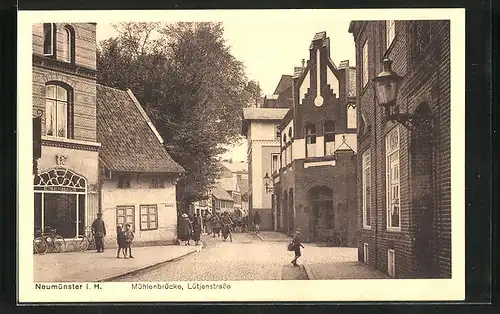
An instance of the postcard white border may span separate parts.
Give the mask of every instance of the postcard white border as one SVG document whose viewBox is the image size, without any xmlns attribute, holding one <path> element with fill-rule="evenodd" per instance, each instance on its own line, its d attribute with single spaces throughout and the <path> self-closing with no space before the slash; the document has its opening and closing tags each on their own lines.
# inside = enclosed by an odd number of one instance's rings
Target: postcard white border
<svg viewBox="0 0 500 314">
<path fill-rule="evenodd" d="M 465 9 L 380 9 L 340 10 L 247 10 L 159 11 L 19 11 L 18 22 L 18 159 L 18 244 L 18 302 L 81 302 L 202 301 L 389 301 L 416 301 L 463 300 L 465 296 L 465 107 Z M 91 22 L 136 21 L 199 21 L 237 19 L 243 24 L 245 19 L 260 20 L 267 18 L 275 20 L 300 18 L 305 14 L 329 15 L 331 19 L 370 20 L 449 19 L 451 27 L 451 128 L 452 240 L 452 279 L 414 280 L 394 279 L 292 281 L 247 281 L 225 282 L 231 285 L 231 290 L 176 291 L 131 290 L 131 283 L 101 283 L 102 290 L 36 290 L 33 281 L 33 258 L 32 253 L 33 197 L 24 197 L 33 194 L 32 181 L 32 109 L 32 24 L 44 22 Z"/>
</svg>

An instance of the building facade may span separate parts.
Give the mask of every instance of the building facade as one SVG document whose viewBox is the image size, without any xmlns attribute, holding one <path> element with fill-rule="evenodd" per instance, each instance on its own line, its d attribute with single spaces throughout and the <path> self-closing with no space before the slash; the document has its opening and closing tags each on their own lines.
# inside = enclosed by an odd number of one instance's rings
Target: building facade
<svg viewBox="0 0 500 314">
<path fill-rule="evenodd" d="M 163 141 L 131 91 L 122 91 L 96 84 L 96 23 L 42 23 L 33 25 L 32 31 L 33 39 L 33 110 L 41 113 L 41 150 L 34 181 L 34 228 L 43 231 L 48 227 L 56 229 L 57 233 L 68 240 L 87 232 L 98 212 L 102 213 L 107 229 L 106 243 L 116 245 L 116 224 L 131 223 L 136 234 L 136 242 L 174 241 L 176 216 L 175 186 L 178 174 L 184 170 L 173 161 L 163 147 Z"/>
<path fill-rule="evenodd" d="M 353 34 L 356 48 L 357 79 L 358 147 L 358 222 L 361 229 L 358 242 L 359 259 L 397 278 L 431 278 L 435 277 L 450 278 L 451 272 L 450 111 L 450 21 L 352 21 L 348 31 Z M 396 103 L 397 113 L 408 114 L 407 123 L 396 122 L 387 118 L 387 112 L 378 105 L 372 80 L 383 70 L 382 59 L 392 59 L 392 70 L 403 77 Z"/>
<path fill-rule="evenodd" d="M 356 153 L 357 149 L 356 130 L 356 106 L 354 84 L 349 84 L 355 78 L 355 69 L 349 66 L 348 61 L 344 61 L 337 67 L 330 58 L 330 40 L 324 31 L 315 35 L 309 48 L 310 58 L 305 67 L 295 68 L 292 83 L 292 94 L 293 106 L 279 124 L 280 140 L 280 151 L 271 158 L 280 165 L 273 173 L 274 192 L 273 199 L 278 230 L 288 234 L 293 233 L 296 228 L 300 228 L 304 241 L 332 241 L 339 246 L 356 246 Z"/>
<path fill-rule="evenodd" d="M 275 213 L 273 213 L 271 191 L 265 189 L 264 178 L 266 174 L 271 175 L 273 164 L 273 154 L 280 154 L 280 145 L 278 125 L 289 110 L 286 108 L 245 108 L 243 112 L 242 135 L 246 136 L 248 143 L 248 186 L 249 214 L 250 222 L 252 222 L 255 212 L 259 212 L 261 219 L 261 230 L 276 230 L 275 217 Z"/>
<path fill-rule="evenodd" d="M 176 241 L 177 233 L 176 183 L 179 175 L 185 170 L 172 159 L 163 146 L 164 141 L 138 101 L 130 90 L 124 91 L 97 84 L 97 131 L 98 139 L 102 146 L 99 152 L 100 170 L 101 202 L 102 217 L 108 229 L 105 240 L 109 246 L 116 246 L 116 234 L 115 229 L 116 225 L 130 224 L 135 234 L 134 243 L 139 244 L 170 244 Z"/>
<path fill-rule="evenodd" d="M 99 209 L 99 169 L 98 152 L 101 146 L 97 138 L 96 101 L 96 25 L 92 23 L 69 24 L 65 23 L 39 23 L 32 26 L 33 50 L 32 79 L 33 101 L 33 110 L 41 112 L 41 156 L 38 162 L 38 171 L 34 179 L 34 228 L 43 230 L 47 227 L 55 228 L 60 235 L 66 238 L 72 238 L 79 234 L 83 234 L 85 227 L 91 224 Z"/>
</svg>

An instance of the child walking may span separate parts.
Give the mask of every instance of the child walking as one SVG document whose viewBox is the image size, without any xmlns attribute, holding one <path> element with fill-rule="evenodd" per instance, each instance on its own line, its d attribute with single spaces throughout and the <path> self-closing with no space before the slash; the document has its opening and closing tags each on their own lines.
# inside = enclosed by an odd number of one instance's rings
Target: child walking
<svg viewBox="0 0 500 314">
<path fill-rule="evenodd" d="M 120 250 L 125 258 L 126 256 L 125 248 L 126 244 L 124 231 L 122 225 L 117 225 L 116 231 L 117 233 L 117 241 L 118 247 L 117 254 L 117 258 L 120 258 Z"/>
<path fill-rule="evenodd" d="M 131 248 L 131 244 L 134 238 L 134 234 L 132 230 L 131 231 L 131 226 L 130 224 L 126 224 L 126 228 L 124 232 L 125 240 L 125 255 L 127 254 L 127 250 L 128 248 L 129 256 L 130 257 L 125 256 L 125 258 L 134 258 L 134 256 L 132 256 Z"/>
<path fill-rule="evenodd" d="M 301 247 L 303 248 L 305 247 L 301 244 L 300 233 L 300 229 L 296 229 L 294 237 L 292 242 L 292 246 L 294 250 L 295 254 L 295 258 L 290 262 L 294 265 L 292 266 L 298 266 L 297 264 L 297 260 L 301 255 Z"/>
</svg>

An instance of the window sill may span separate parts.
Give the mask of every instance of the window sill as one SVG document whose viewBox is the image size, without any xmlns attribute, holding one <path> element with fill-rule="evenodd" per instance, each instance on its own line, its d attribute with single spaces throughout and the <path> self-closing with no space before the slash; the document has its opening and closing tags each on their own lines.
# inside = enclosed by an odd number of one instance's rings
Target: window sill
<svg viewBox="0 0 500 314">
<path fill-rule="evenodd" d="M 399 227 L 387 227 L 386 230 L 388 232 L 396 233 L 400 233 L 401 232 L 401 228 Z"/>
<path fill-rule="evenodd" d="M 364 227 L 361 229 L 365 230 L 369 230 L 367 231 L 372 230 L 372 227 L 370 226 L 363 226 Z"/>
<path fill-rule="evenodd" d="M 154 228 L 150 229 L 140 229 L 140 231 L 151 231 L 158 230 L 158 228 Z"/>
</svg>

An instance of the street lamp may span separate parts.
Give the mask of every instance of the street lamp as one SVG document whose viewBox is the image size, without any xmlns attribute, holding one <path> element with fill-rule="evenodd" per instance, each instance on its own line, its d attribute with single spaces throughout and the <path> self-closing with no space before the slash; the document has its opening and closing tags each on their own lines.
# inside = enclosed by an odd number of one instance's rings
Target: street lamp
<svg viewBox="0 0 500 314">
<path fill-rule="evenodd" d="M 264 182 L 266 193 L 272 194 L 273 192 L 272 180 L 270 176 L 269 176 L 267 172 L 264 178 Z"/>
<path fill-rule="evenodd" d="M 400 113 L 399 108 L 396 104 L 398 94 L 403 78 L 397 74 L 392 69 L 392 60 L 387 58 L 382 61 L 383 65 L 383 71 L 376 77 L 372 79 L 374 85 L 376 97 L 379 105 L 385 108 L 385 111 L 387 120 L 399 123 L 410 130 L 424 133 L 428 133 L 432 130 L 428 126 L 424 127 L 417 127 L 417 118 L 421 118 L 416 115 L 411 115 L 408 113 Z"/>
</svg>

